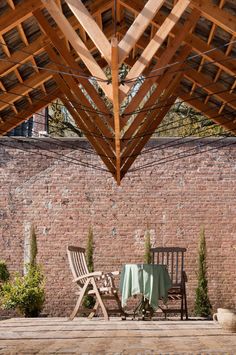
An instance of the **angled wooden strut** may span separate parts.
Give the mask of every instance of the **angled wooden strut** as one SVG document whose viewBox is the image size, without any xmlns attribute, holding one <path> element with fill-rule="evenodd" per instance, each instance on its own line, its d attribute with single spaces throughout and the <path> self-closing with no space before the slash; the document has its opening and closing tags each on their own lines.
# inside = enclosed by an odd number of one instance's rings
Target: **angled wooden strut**
<svg viewBox="0 0 236 355">
<path fill-rule="evenodd" d="M 150 62 L 153 57 L 157 51 L 163 43 L 172 29 L 188 6 L 191 0 L 183 0 L 178 2 L 173 8 L 171 12 L 149 43 L 144 50 L 140 57 L 136 62 L 129 72 L 126 78 L 128 80 L 132 79 L 139 76 Z M 126 85 L 130 88 L 133 86 L 132 82 Z"/>
<path fill-rule="evenodd" d="M 112 80 L 113 96 L 113 112 L 114 116 L 115 138 L 115 142 L 116 162 L 116 176 L 117 184 L 120 185 L 120 117 L 119 110 L 120 112 L 119 97 L 119 74 L 118 59 L 119 61 L 118 43 L 117 38 L 113 38 L 111 44 L 112 51 L 111 52 L 111 60 L 112 58 L 111 65 Z"/>
<path fill-rule="evenodd" d="M 82 2 L 81 0 L 66 0 L 66 2 L 71 10 L 82 26 L 83 28 L 88 34 L 102 55 L 106 60 L 108 64 L 111 64 L 111 47 L 109 42 L 107 38 L 104 34 Z"/>
<path fill-rule="evenodd" d="M 180 27 L 174 39 L 171 39 L 169 45 L 159 58 L 156 64 L 147 74 L 151 78 L 146 79 L 139 90 L 126 108 L 124 112 L 125 113 L 134 111 L 139 105 L 143 98 L 151 88 L 154 83 L 158 81 L 159 78 L 161 78 L 162 73 L 167 69 L 170 62 L 186 36 L 186 35 L 192 31 L 200 15 L 200 12 L 194 9 L 183 26 Z M 127 119 L 123 118 L 121 121 L 121 127 L 122 129 L 127 122 Z"/>
<path fill-rule="evenodd" d="M 175 101 L 178 95 L 174 93 L 179 84 L 183 74 L 179 69 L 184 65 L 181 63 L 191 51 L 191 46 L 185 46 L 182 51 L 179 57 L 180 63 L 175 66 L 176 71 L 173 71 L 171 67 L 162 78 L 155 92 L 145 104 L 144 109 L 153 105 L 161 94 L 163 93 L 160 101 L 155 109 L 146 118 L 145 111 L 138 114 L 135 120 L 124 136 L 126 139 L 126 143 L 122 149 L 121 162 L 122 169 L 121 170 L 121 177 L 123 178 L 126 173 L 147 142 L 163 119 Z M 134 137 L 131 135 L 135 133 Z"/>
<path fill-rule="evenodd" d="M 131 26 L 128 30 L 124 37 L 122 39 L 119 44 L 119 63 L 121 64 L 128 55 L 135 45 L 138 40 L 145 30 L 160 8 L 164 2 L 166 0 L 149 0 L 145 5 L 143 9 L 136 18 Z"/>
<path fill-rule="evenodd" d="M 107 78 L 105 74 L 83 42 L 74 30 L 70 23 L 63 14 L 58 7 L 54 1 L 55 0 L 42 0 L 48 11 L 59 27 L 64 34 L 66 39 L 69 41 L 76 51 L 79 56 L 86 66 L 90 72 L 95 78 L 99 78 L 99 84 L 102 89 L 108 98 L 112 101 L 112 94 L 111 85 L 107 85 Z"/>
<path fill-rule="evenodd" d="M 78 73 L 78 68 L 82 73 L 82 68 L 80 68 L 70 52 L 68 50 L 65 45 L 63 41 L 60 41 L 55 32 L 51 30 L 51 28 L 48 22 L 42 12 L 39 10 L 34 12 L 34 15 L 43 31 L 46 33 L 51 42 L 58 51 L 65 62 L 71 69 L 72 73 Z M 76 76 L 76 80 L 82 85 L 98 109 L 99 111 L 103 112 L 107 115 L 109 112 L 104 102 L 97 93 L 91 82 L 82 76 Z M 108 115 L 107 124 L 113 128 L 114 125 L 112 120 L 110 120 Z"/>
</svg>

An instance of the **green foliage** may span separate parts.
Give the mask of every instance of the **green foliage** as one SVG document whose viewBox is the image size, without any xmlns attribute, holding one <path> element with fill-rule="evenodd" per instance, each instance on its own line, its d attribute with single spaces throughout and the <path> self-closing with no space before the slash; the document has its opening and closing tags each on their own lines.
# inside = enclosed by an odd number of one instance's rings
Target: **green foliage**
<svg viewBox="0 0 236 355">
<path fill-rule="evenodd" d="M 196 290 L 195 305 L 195 315 L 205 317 L 210 315 L 211 313 L 211 307 L 212 309 L 208 295 L 208 283 L 207 279 L 206 252 L 205 230 L 203 226 L 200 233 L 199 247 L 198 252 L 199 256 L 198 257 L 198 285 Z"/>
<path fill-rule="evenodd" d="M 177 136 L 186 137 L 190 136 L 201 137 L 205 137 L 213 135 L 221 135 L 227 133 L 222 126 L 216 125 L 209 119 L 200 112 L 195 110 L 187 104 L 181 102 L 178 98 L 175 103 L 168 112 L 160 125 L 154 135 L 154 136 L 169 137 L 173 137 Z"/>
<path fill-rule="evenodd" d="M 45 299 L 44 290 L 44 279 L 41 271 L 38 266 L 32 266 L 28 265 L 28 271 L 26 275 L 22 276 L 16 274 L 13 280 L 8 282 L 4 283 L 0 292 L 1 296 L 1 304 L 3 309 L 18 309 L 23 316 L 28 317 L 37 317 L 41 310 Z"/>
<path fill-rule="evenodd" d="M 78 129 L 73 119 L 73 118 L 63 104 L 61 100 L 57 99 L 49 105 L 49 132 L 50 136 L 53 136 L 58 137 L 56 136 L 65 137 L 78 137 L 82 136 L 82 132 Z"/>
<path fill-rule="evenodd" d="M 16 274 L 13 279 L 3 284 L 0 292 L 1 300 L 1 304 L 3 309 L 17 309 L 26 317 L 37 317 L 42 309 L 45 298 L 44 283 L 44 279 L 43 274 L 40 267 L 36 264 L 37 248 L 37 241 L 36 236 L 35 229 L 36 228 L 32 227 L 30 237 L 30 259 L 29 264 L 26 265 L 26 274 L 23 276 Z"/>
<path fill-rule="evenodd" d="M 151 264 L 152 260 L 151 251 L 150 252 L 151 246 L 151 238 L 149 229 L 147 229 L 145 233 L 145 246 L 144 263 L 147 264 Z"/>
<path fill-rule="evenodd" d="M 9 280 L 10 275 L 5 262 L 1 260 L 0 261 L 0 282 L 5 282 Z"/>
<path fill-rule="evenodd" d="M 93 230 L 91 226 L 90 226 L 87 239 L 86 254 L 86 260 L 89 272 L 94 272 L 93 254 L 94 248 L 93 234 Z M 91 295 L 86 294 L 83 300 L 83 306 L 86 308 L 92 309 L 94 307 L 95 303 L 95 298 Z"/>
</svg>

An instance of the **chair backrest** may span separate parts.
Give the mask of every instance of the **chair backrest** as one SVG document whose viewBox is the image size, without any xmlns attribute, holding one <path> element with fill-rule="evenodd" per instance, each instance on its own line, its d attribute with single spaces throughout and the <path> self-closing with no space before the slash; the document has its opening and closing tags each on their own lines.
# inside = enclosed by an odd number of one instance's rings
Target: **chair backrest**
<svg viewBox="0 0 236 355">
<path fill-rule="evenodd" d="M 186 248 L 176 247 L 158 247 L 154 248 L 151 248 L 152 258 L 152 263 L 157 264 L 161 264 L 166 265 L 172 282 L 172 286 L 181 286 L 183 282 L 184 262 L 184 253 L 186 252 Z"/>
<path fill-rule="evenodd" d="M 67 253 L 69 261 L 70 268 L 72 272 L 74 279 L 89 273 L 89 271 L 86 263 L 85 254 L 85 249 L 83 248 L 78 247 L 74 246 L 68 246 L 67 249 Z M 79 283 L 82 287 L 85 282 L 87 278 L 83 278 Z"/>
</svg>

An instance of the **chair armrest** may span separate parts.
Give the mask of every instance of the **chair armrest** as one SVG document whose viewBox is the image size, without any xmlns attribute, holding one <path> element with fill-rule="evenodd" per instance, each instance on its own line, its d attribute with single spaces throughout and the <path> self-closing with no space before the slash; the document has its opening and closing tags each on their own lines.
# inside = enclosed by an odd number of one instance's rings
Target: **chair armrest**
<svg viewBox="0 0 236 355">
<path fill-rule="evenodd" d="M 111 276 L 117 276 L 121 273 L 118 271 L 115 271 L 111 272 L 105 273 L 106 275 Z"/>
<path fill-rule="evenodd" d="M 103 275 L 103 273 L 101 272 L 94 272 L 92 273 L 85 274 L 81 276 L 80 276 L 73 280 L 73 282 L 77 282 L 83 279 L 95 277 L 102 277 Z"/>
</svg>

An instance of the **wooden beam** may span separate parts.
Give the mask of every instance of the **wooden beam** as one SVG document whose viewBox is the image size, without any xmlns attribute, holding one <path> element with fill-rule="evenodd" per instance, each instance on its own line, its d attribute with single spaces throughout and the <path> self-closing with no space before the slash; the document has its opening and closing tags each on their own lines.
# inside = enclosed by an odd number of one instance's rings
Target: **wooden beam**
<svg viewBox="0 0 236 355">
<path fill-rule="evenodd" d="M 0 34 L 2 35 L 10 30 L 27 19 L 32 16 L 32 12 L 37 9 L 43 7 L 42 3 L 38 0 L 25 0 L 18 5 L 17 5 L 15 9 L 12 9 L 3 14 L 5 15 L 0 17 Z"/>
<path fill-rule="evenodd" d="M 188 6 L 191 0 L 182 0 L 177 3 L 173 8 L 171 12 L 164 22 L 158 30 L 152 39 L 144 50 L 140 57 L 131 69 L 126 78 L 128 80 L 138 77 L 149 63 L 168 35 L 178 21 L 181 16 Z"/>
<path fill-rule="evenodd" d="M 163 4 L 165 0 L 149 0 L 145 5 L 141 12 L 139 14 L 135 19 L 133 23 L 129 28 L 126 34 L 120 42 L 119 45 L 119 64 L 121 64 L 128 55 L 133 48 L 140 37 Z"/>
<path fill-rule="evenodd" d="M 217 50 L 212 51 L 212 46 L 208 44 L 203 40 L 201 40 L 197 35 L 189 33 L 185 38 L 184 42 L 192 46 L 193 51 L 195 51 L 200 54 L 206 59 L 214 62 L 214 64 L 231 75 L 236 75 L 236 67 L 235 60 L 231 59 L 224 54 L 221 50 Z M 129 9 L 135 13 L 139 13 L 141 11 L 143 4 L 141 0 L 119 0 L 122 6 Z M 154 27 L 158 29 L 166 19 L 166 15 L 159 12 L 155 19 L 151 23 Z M 178 22 L 170 33 L 171 36 L 175 36 L 178 30 L 181 25 Z M 207 52 L 204 55 L 203 52 Z"/>
<path fill-rule="evenodd" d="M 193 10 L 189 17 L 186 21 L 184 25 L 180 27 L 174 39 L 172 40 L 167 48 L 158 59 L 157 63 L 147 75 L 154 76 L 146 79 L 139 90 L 133 98 L 130 103 L 126 108 L 124 112 L 125 113 L 134 111 L 138 106 L 147 93 L 150 89 L 153 84 L 158 81 L 163 72 L 167 69 L 169 63 L 178 49 L 185 37 L 186 37 L 187 33 L 191 32 L 195 25 L 199 17 L 200 13 L 198 10 Z M 123 119 L 121 121 L 121 128 L 123 128 L 127 121 Z M 174 61 L 175 62 L 179 59 L 175 58 Z M 175 66 L 172 70 L 175 70 Z M 161 68 L 165 68 L 161 70 Z"/>
<path fill-rule="evenodd" d="M 216 24 L 218 26 L 222 28 L 233 35 L 236 35 L 236 16 L 231 15 L 230 13 L 225 11 L 221 9 L 216 5 L 213 4 L 212 1 L 208 0 L 192 0 L 191 3 L 191 7 L 197 8 L 197 9 L 201 11 L 202 15 L 202 16 Z"/>
<path fill-rule="evenodd" d="M 104 136 L 104 140 L 105 142 L 107 137 L 110 145 L 108 146 L 109 154 L 112 155 L 112 150 L 110 150 L 110 146 L 112 147 L 114 146 L 113 141 L 113 135 L 107 124 L 104 123 L 102 117 L 98 114 L 92 112 L 95 110 L 77 84 L 76 80 L 71 76 L 65 74 L 61 74 L 60 77 L 56 76 L 57 81 L 58 79 L 58 84 L 63 86 L 63 88 L 69 89 L 71 93 L 71 98 L 73 99 L 72 103 L 78 103 L 75 106 L 75 110 L 81 115 L 85 112 L 83 107 L 81 105 L 88 108 L 89 119 L 92 121 L 92 124 L 95 124 L 98 129 L 97 132 L 97 136 Z M 61 60 L 58 56 L 53 49 L 51 45 L 48 45 L 46 48 L 48 54 L 50 58 L 54 63 L 58 63 L 58 66 L 55 65 L 55 69 L 59 69 L 59 64 L 63 64 Z M 65 93 L 65 90 L 60 89 Z M 68 94 L 68 90 L 66 91 Z M 60 83 L 59 81 L 60 78 Z"/>
<path fill-rule="evenodd" d="M 83 111 L 79 111 L 73 103 L 76 99 L 76 95 L 72 94 L 70 90 L 59 75 L 55 74 L 55 79 L 62 89 L 62 92 L 65 96 L 67 105 L 66 106 L 70 111 L 77 125 L 82 131 L 86 137 L 93 146 L 99 155 L 102 156 L 106 165 L 111 172 L 114 172 L 115 167 L 114 162 L 115 158 L 113 153 L 110 147 L 102 137 L 100 132 L 94 123 L 91 119 L 90 114 Z"/>
<path fill-rule="evenodd" d="M 54 100 L 58 97 L 59 93 L 59 89 L 55 89 L 52 93 L 48 93 L 27 108 L 27 110 L 23 110 L 21 111 L 17 114 L 8 118 L 6 121 L 2 122 L 2 125 L 0 122 L 0 135 L 2 135 L 10 131 L 21 123 L 25 121 L 31 117 L 36 112 L 47 106 Z"/>
<path fill-rule="evenodd" d="M 125 148 L 129 145 L 129 139 L 133 140 L 133 134 L 138 130 L 142 123 L 148 115 L 148 108 L 156 104 L 159 97 L 160 99 L 157 106 L 157 111 L 159 108 L 159 106 L 165 106 L 165 102 L 164 97 L 166 97 L 166 91 L 168 91 L 171 86 L 173 81 L 176 82 L 176 76 L 180 69 L 183 65 L 182 61 L 187 57 L 191 50 L 190 46 L 184 45 L 186 46 L 182 49 L 178 59 L 179 59 L 180 63 L 175 65 L 175 66 L 168 69 L 164 75 L 160 78 L 158 86 L 147 101 L 142 109 L 144 111 L 137 114 L 137 115 L 132 123 L 126 131 L 122 138 L 124 141 L 122 145 L 122 157 Z M 164 96 L 161 97 L 161 95 L 164 91 Z M 154 114 L 155 114 L 156 110 L 153 110 Z M 183 74 L 181 71 L 181 77 Z"/>
<path fill-rule="evenodd" d="M 108 157 L 107 158 L 103 150 L 98 143 L 95 138 L 90 135 L 85 133 L 89 142 L 90 142 L 92 146 L 96 151 L 99 156 L 104 163 L 115 178 L 115 168 Z M 72 107 L 70 102 L 65 95 L 61 94 L 60 98 L 72 116 L 73 117 L 74 117 L 77 124 L 80 129 L 84 132 L 88 131 L 87 127 L 81 119 L 80 115 L 75 111 L 74 107 Z"/>
<path fill-rule="evenodd" d="M 183 100 L 187 100 L 187 104 L 191 106 L 198 111 L 202 113 L 202 114 L 223 127 L 227 130 L 231 130 L 235 135 L 236 121 L 234 120 L 231 122 L 227 122 L 226 118 L 223 118 L 224 114 L 222 112 L 222 117 L 220 117 L 219 110 L 211 107 L 210 105 L 200 101 L 198 98 L 194 98 L 194 95 L 193 97 L 188 93 L 181 89 L 178 92 L 178 97 L 179 97 Z"/>
<path fill-rule="evenodd" d="M 119 96 L 119 69 L 118 64 L 119 56 L 118 43 L 117 38 L 113 38 L 111 44 L 111 60 L 112 58 L 111 65 L 112 82 L 113 94 L 113 110 L 114 118 L 115 136 L 115 140 L 116 162 L 116 176 L 117 184 L 120 185 L 120 118 L 119 111 L 120 113 Z"/>
<path fill-rule="evenodd" d="M 111 85 L 107 85 L 107 78 L 105 74 L 92 55 L 89 51 L 84 43 L 77 34 L 74 30 L 70 23 L 63 14 L 53 0 L 42 0 L 46 8 L 61 30 L 64 33 L 65 37 L 71 44 L 92 75 L 96 78 L 102 79 L 98 83 L 108 98 L 112 101 L 112 90 Z"/>
<path fill-rule="evenodd" d="M 111 61 L 111 46 L 107 38 L 102 31 L 82 2 L 81 0 L 66 0 L 66 2 L 73 13 L 77 19 L 84 29 L 88 34 L 102 55 L 110 65 Z"/>
<path fill-rule="evenodd" d="M 83 72 L 82 68 L 78 66 L 77 62 L 75 60 L 72 55 L 68 50 L 65 44 L 60 40 L 55 32 L 51 30 L 51 28 L 41 11 L 35 11 L 34 14 L 39 24 L 42 29 L 47 35 L 50 40 L 54 46 L 58 51 L 65 62 L 71 68 L 73 73 L 78 73 L 78 69 Z M 77 77 L 76 79 L 84 88 L 98 109 L 105 114 L 109 114 L 110 113 L 107 108 L 103 100 L 99 96 L 97 92 L 91 83 L 82 75 L 81 77 Z M 109 123 L 112 128 L 113 126 L 113 120 L 107 116 L 106 116 Z M 48 44 L 43 43 L 46 45 Z"/>
<path fill-rule="evenodd" d="M 35 88 L 39 86 L 46 81 L 52 78 L 52 73 L 47 71 L 40 71 L 42 72 L 38 73 L 24 81 L 24 85 L 20 84 L 21 83 L 18 84 L 9 91 L 11 92 L 5 92 L 5 93 L 1 95 L 1 99 L 11 104 L 18 100 L 24 95 L 28 94 L 32 89 L 32 87 Z M 0 111 L 7 107 L 9 105 L 6 103 L 1 103 L 0 101 Z M 44 67 L 52 70 L 52 65 L 48 65 Z"/>
<path fill-rule="evenodd" d="M 122 160 L 121 178 L 123 178 L 128 170 L 142 150 L 165 116 L 177 98 L 177 94 L 173 94 L 179 84 L 181 79 L 181 75 L 182 74 L 178 73 L 173 81 L 166 91 L 163 98 L 166 102 L 165 106 L 157 112 L 157 114 L 152 113 L 138 132 L 137 135 L 141 136 L 143 133 L 143 136 L 138 139 L 134 140 L 132 145 L 132 149 L 129 147 L 125 153 L 126 154 Z"/>
<path fill-rule="evenodd" d="M 225 103 L 229 102 L 229 106 L 236 110 L 236 94 L 231 93 L 227 91 L 226 87 L 219 83 L 212 80 L 212 78 L 202 73 L 192 69 L 193 70 L 188 70 L 183 73 L 186 78 L 194 82 L 196 85 L 203 86 L 203 90 L 215 96 Z"/>
</svg>

